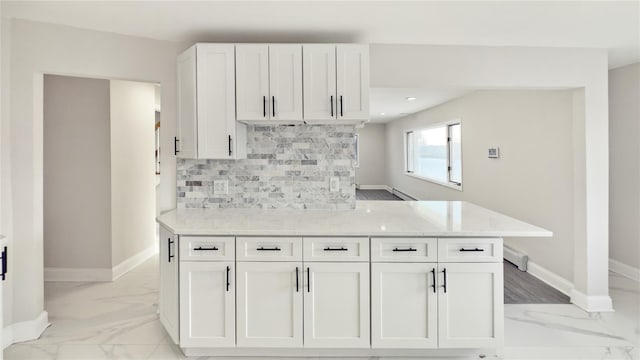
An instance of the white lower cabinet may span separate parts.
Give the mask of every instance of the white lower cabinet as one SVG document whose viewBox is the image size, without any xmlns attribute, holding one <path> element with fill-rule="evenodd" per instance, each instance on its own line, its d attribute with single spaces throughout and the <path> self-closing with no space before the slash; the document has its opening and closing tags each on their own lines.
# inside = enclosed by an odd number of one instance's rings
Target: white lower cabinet
<svg viewBox="0 0 640 360">
<path fill-rule="evenodd" d="M 304 346 L 308 348 L 370 348 L 370 311 L 369 288 L 369 263 L 343 263 L 305 263 L 304 316 Z"/>
<path fill-rule="evenodd" d="M 303 269 L 301 262 L 238 262 L 237 267 L 237 346 L 242 347 L 258 347 L 299 348 L 303 346 L 303 285 L 302 281 Z"/>
<path fill-rule="evenodd" d="M 159 244 L 160 282 L 159 294 L 160 298 L 159 303 L 159 317 L 161 322 L 176 345 L 179 341 L 179 307 L 178 298 L 179 294 L 178 283 L 178 264 L 179 262 L 177 236 L 168 231 L 164 227 L 160 227 Z"/>
<path fill-rule="evenodd" d="M 235 347 L 235 291 L 234 262 L 190 261 L 182 261 L 180 265 L 180 346 L 184 348 L 195 347 Z"/>
<path fill-rule="evenodd" d="M 438 295 L 438 310 L 439 318 L 438 331 L 440 348 L 486 348 L 502 346 L 504 335 L 503 284 L 503 263 L 438 263 L 439 288 Z"/>
<path fill-rule="evenodd" d="M 438 347 L 438 298 L 436 280 L 437 263 L 372 263 L 371 268 L 371 296 L 372 310 L 371 314 L 372 328 L 372 348 L 400 348 L 425 349 Z"/>
</svg>

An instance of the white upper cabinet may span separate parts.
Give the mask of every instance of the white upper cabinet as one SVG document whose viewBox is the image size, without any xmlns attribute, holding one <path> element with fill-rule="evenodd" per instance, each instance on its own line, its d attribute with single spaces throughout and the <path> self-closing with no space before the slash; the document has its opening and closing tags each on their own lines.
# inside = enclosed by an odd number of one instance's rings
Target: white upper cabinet
<svg viewBox="0 0 640 360">
<path fill-rule="evenodd" d="M 236 124 L 235 103 L 236 90 L 234 48 L 234 44 L 197 44 L 180 55 L 178 60 L 178 135 L 176 142 L 176 156 L 184 158 L 215 159 L 236 159 L 246 157 L 246 127 L 241 124 Z"/>
<path fill-rule="evenodd" d="M 236 79 L 237 91 L 236 95 L 237 113 L 237 120 L 241 121 L 262 120 L 268 120 L 270 112 L 269 85 L 269 46 L 265 44 L 238 44 L 236 47 Z"/>
<path fill-rule="evenodd" d="M 336 46 L 324 44 L 305 44 L 303 47 L 303 67 L 304 89 L 304 119 L 307 121 L 324 121 L 336 119 Z"/>
<path fill-rule="evenodd" d="M 336 53 L 337 55 L 337 85 L 338 107 L 337 115 L 338 119 L 347 120 L 369 120 L 369 49 L 367 45 L 347 44 L 338 44 Z"/>
<path fill-rule="evenodd" d="M 270 120 L 295 121 L 302 121 L 303 113 L 302 88 L 303 83 L 302 78 L 302 45 L 269 45 L 269 86 L 271 103 Z"/>
</svg>

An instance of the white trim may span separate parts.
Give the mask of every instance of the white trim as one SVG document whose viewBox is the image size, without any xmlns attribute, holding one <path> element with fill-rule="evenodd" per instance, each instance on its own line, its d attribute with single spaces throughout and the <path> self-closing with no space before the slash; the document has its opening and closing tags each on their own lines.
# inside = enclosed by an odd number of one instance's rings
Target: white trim
<svg viewBox="0 0 640 360">
<path fill-rule="evenodd" d="M 609 261 L 609 270 L 616 273 L 636 281 L 640 281 L 640 269 L 631 266 L 610 258 Z"/>
<path fill-rule="evenodd" d="M 112 268 L 44 268 L 44 282 L 108 282 L 113 281 L 130 271 L 151 257 L 158 252 L 157 246 L 152 245 L 120 263 Z"/>
<path fill-rule="evenodd" d="M 125 260 L 119 264 L 112 268 L 112 280 L 115 280 L 119 278 L 123 275 L 132 270 L 138 266 L 157 253 L 158 253 L 158 248 L 156 245 L 152 245 L 133 256 Z"/>
<path fill-rule="evenodd" d="M 5 349 L 12 344 L 31 340 L 38 339 L 44 331 L 50 324 L 48 320 L 48 314 L 46 311 L 42 311 L 39 316 L 32 320 L 22 322 L 18 322 L 3 328 L 2 349 Z"/>
<path fill-rule="evenodd" d="M 390 186 L 384 185 L 359 185 L 359 189 L 362 190 L 385 190 L 389 192 L 392 192 L 392 188 Z"/>
<path fill-rule="evenodd" d="M 575 289 L 572 289 L 570 297 L 572 303 L 578 306 L 584 310 L 588 312 L 613 312 L 612 299 L 608 296 L 588 296 Z"/>
<path fill-rule="evenodd" d="M 528 261 L 528 267 L 527 272 L 547 284 L 566 295 L 570 297 L 575 285 L 570 281 L 554 273 L 547 269 L 532 261 Z"/>
</svg>

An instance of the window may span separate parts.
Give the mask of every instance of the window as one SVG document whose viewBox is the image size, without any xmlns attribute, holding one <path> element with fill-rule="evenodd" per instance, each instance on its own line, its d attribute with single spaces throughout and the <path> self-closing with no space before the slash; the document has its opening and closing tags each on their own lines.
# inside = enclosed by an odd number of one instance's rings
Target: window
<svg viewBox="0 0 640 360">
<path fill-rule="evenodd" d="M 461 141 L 461 124 L 459 120 L 426 128 L 407 131 L 405 135 L 406 157 L 406 174 L 460 189 L 462 184 Z"/>
</svg>

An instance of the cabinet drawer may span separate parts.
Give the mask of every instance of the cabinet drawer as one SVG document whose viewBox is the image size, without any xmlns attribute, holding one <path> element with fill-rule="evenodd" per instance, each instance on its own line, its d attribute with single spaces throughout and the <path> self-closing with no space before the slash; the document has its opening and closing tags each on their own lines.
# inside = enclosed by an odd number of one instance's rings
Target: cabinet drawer
<svg viewBox="0 0 640 360">
<path fill-rule="evenodd" d="M 298 237 L 236 237 L 237 255 L 237 261 L 302 261 L 302 238 Z"/>
<path fill-rule="evenodd" d="M 202 260 L 216 260 L 233 261 L 235 257 L 235 241 L 234 237 L 193 236 L 180 236 L 180 259 L 183 260 L 195 261 Z"/>
<path fill-rule="evenodd" d="M 501 238 L 438 238 L 438 262 L 503 262 L 503 244 Z"/>
<path fill-rule="evenodd" d="M 371 262 L 437 262 L 437 238 L 371 238 Z"/>
<path fill-rule="evenodd" d="M 303 240 L 303 247 L 304 261 L 334 261 L 357 262 L 364 262 L 369 261 L 369 237 L 306 237 Z"/>
</svg>

